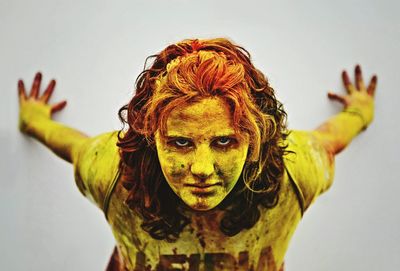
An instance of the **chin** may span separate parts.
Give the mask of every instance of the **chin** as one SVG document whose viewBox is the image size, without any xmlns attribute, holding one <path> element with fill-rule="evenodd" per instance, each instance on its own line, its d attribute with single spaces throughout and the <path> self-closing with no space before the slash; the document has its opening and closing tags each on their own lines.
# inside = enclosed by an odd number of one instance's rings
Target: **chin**
<svg viewBox="0 0 400 271">
<path fill-rule="evenodd" d="M 209 211 L 216 207 L 217 206 L 200 205 L 200 204 L 198 205 L 190 206 L 190 208 L 196 211 L 203 212 Z"/>
<path fill-rule="evenodd" d="M 213 203 L 207 203 L 203 202 L 191 203 L 192 204 L 186 203 L 191 209 L 195 211 L 202 212 L 210 211 L 217 207 L 219 205 L 220 201 L 219 200 L 216 204 L 215 200 Z"/>
</svg>

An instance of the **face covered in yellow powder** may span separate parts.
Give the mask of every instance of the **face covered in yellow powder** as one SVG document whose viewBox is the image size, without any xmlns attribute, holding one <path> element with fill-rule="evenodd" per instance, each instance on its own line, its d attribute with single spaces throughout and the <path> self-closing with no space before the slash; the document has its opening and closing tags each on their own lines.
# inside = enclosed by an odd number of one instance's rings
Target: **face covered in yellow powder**
<svg viewBox="0 0 400 271">
<path fill-rule="evenodd" d="M 198 211 L 206 211 L 215 207 L 225 198 L 235 185 L 239 178 L 246 160 L 249 143 L 248 134 L 239 135 L 235 133 L 228 105 L 221 98 L 204 98 L 198 102 L 172 110 L 168 117 L 165 136 L 157 131 L 155 138 L 158 156 L 163 173 L 171 189 L 191 208 Z"/>
</svg>

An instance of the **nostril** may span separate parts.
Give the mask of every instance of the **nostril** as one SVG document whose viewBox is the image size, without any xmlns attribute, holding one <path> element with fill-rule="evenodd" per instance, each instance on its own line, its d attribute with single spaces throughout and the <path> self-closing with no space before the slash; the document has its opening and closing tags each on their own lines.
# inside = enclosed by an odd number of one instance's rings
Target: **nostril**
<svg viewBox="0 0 400 271">
<path fill-rule="evenodd" d="M 209 175 L 203 174 L 193 174 L 201 180 L 199 181 L 203 181 L 209 177 Z"/>
<path fill-rule="evenodd" d="M 212 164 L 196 163 L 191 166 L 191 171 L 193 175 L 201 179 L 206 179 L 211 175 L 213 174 L 214 170 L 214 165 Z"/>
</svg>

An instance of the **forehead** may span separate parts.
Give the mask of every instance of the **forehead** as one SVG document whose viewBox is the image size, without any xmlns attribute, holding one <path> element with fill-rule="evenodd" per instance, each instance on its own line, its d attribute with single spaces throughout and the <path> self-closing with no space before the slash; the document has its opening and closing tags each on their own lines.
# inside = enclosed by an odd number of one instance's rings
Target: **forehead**
<svg viewBox="0 0 400 271">
<path fill-rule="evenodd" d="M 172 110 L 167 119 L 166 134 L 168 136 L 217 136 L 230 135 L 235 133 L 231 114 L 227 103 L 220 98 L 216 97 L 205 98 L 192 104 L 186 105 Z"/>
</svg>

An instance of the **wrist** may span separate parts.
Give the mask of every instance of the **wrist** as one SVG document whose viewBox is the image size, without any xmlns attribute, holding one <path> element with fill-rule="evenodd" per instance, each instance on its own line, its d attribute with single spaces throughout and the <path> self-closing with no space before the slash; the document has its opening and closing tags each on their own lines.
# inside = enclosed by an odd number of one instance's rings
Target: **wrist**
<svg viewBox="0 0 400 271">
<path fill-rule="evenodd" d="M 362 111 L 357 108 L 353 107 L 347 107 L 341 112 L 352 115 L 356 117 L 361 121 L 362 125 L 361 131 L 362 131 L 366 130 L 369 124 L 369 123 L 364 115 Z"/>
<path fill-rule="evenodd" d="M 358 92 L 353 95 L 354 96 L 345 107 L 343 111 L 358 117 L 362 122 L 363 124 L 363 130 L 364 130 L 369 126 L 373 119 L 374 113 L 374 101 L 372 97 L 368 95 L 366 95 Z"/>
</svg>

